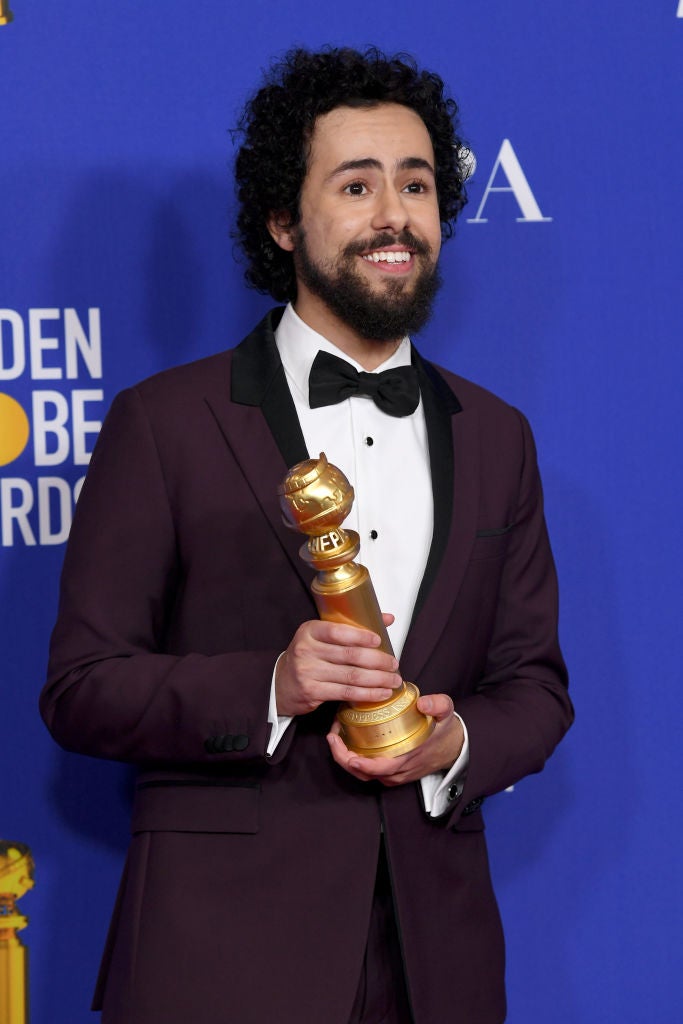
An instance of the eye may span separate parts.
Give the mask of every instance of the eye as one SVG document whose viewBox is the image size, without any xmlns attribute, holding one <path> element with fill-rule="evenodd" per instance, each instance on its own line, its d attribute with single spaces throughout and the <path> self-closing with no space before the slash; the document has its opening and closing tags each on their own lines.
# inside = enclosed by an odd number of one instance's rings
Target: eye
<svg viewBox="0 0 683 1024">
<path fill-rule="evenodd" d="M 345 185 L 343 191 L 352 196 L 360 196 L 366 194 L 367 190 L 365 183 L 361 181 L 355 181 Z"/>
<path fill-rule="evenodd" d="M 420 194 L 426 192 L 430 186 L 424 181 L 420 179 L 409 182 L 404 188 L 404 191 L 410 194 Z"/>
</svg>

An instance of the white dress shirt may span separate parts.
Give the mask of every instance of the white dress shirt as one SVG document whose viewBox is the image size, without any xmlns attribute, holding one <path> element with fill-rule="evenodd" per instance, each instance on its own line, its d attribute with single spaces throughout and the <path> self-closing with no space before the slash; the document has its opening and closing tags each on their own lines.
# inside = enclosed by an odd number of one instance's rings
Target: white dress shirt
<svg viewBox="0 0 683 1024">
<path fill-rule="evenodd" d="M 361 372 L 364 368 L 303 322 L 289 304 L 276 330 L 275 338 L 310 458 L 324 452 L 329 461 L 340 468 L 355 488 L 355 500 L 343 527 L 358 531 L 362 545 L 358 559 L 369 570 L 381 609 L 394 614 L 395 620 L 388 630 L 396 657 L 400 659 L 431 544 L 433 525 L 433 499 L 425 418 L 422 400 L 413 414 L 397 418 L 384 413 L 367 396 L 355 396 L 331 406 L 311 410 L 308 399 L 309 372 L 318 350 L 341 357 Z M 462 752 L 449 772 L 430 775 L 420 779 L 426 811 L 435 817 L 448 809 L 453 784 L 458 792 L 468 759 L 467 729 Z M 269 718 L 272 728 L 267 754 L 272 754 L 291 719 L 277 714 L 273 677 Z M 391 357 L 377 367 L 377 372 L 411 363 L 410 340 L 405 337 Z"/>
</svg>

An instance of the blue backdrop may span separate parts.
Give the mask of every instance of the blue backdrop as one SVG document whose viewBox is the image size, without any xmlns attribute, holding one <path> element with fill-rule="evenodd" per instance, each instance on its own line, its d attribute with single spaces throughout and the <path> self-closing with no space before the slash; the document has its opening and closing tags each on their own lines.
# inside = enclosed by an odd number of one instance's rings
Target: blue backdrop
<svg viewBox="0 0 683 1024">
<path fill-rule="evenodd" d="M 319 4 L 318 0 L 141 4 L 128 0 L 70 3 L 12 0 L 15 21 L 0 28 L 0 601 L 2 716 L 0 837 L 29 843 L 36 861 L 36 887 L 20 902 L 31 923 L 22 936 L 30 950 L 32 1024 L 83 1024 L 127 841 L 128 770 L 63 753 L 51 741 L 36 712 L 74 492 L 104 413 L 116 390 L 160 368 L 226 347 L 240 339 L 270 303 L 245 289 L 232 250 L 231 130 L 244 99 L 273 55 L 296 43 L 377 44 L 390 51 L 409 50 L 444 76 L 462 106 L 464 130 L 477 160 L 467 209 L 443 257 L 446 287 L 420 345 L 427 355 L 494 390 L 529 414 L 537 439 L 562 590 L 562 639 L 572 676 L 578 723 L 545 771 L 486 805 L 491 858 L 508 938 L 511 1024 L 594 1024 L 680 1021 L 681 831 L 678 789 L 681 776 L 678 669 L 681 629 L 680 431 L 683 60 L 683 0 L 654 0 L 647 4 L 586 0 L 375 1 L 370 7 Z"/>
</svg>

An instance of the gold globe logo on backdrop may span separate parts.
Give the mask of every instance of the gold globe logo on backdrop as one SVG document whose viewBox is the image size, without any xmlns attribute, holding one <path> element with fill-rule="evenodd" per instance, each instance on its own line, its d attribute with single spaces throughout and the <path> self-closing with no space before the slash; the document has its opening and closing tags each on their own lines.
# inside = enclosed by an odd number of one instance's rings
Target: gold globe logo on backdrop
<svg viewBox="0 0 683 1024">
<path fill-rule="evenodd" d="M 104 402 L 100 310 L 92 306 L 84 316 L 75 309 L 32 307 L 25 311 L 0 308 L 0 547 L 57 545 L 66 542 L 84 475 L 74 479 L 73 469 L 81 467 L 84 474 L 101 424 L 101 409 Z M 7 468 L 22 456 L 21 470 Z M 15 384 L 22 391 L 10 393 Z"/>
<path fill-rule="evenodd" d="M 0 0 L 0 26 L 8 24 L 13 21 L 14 16 L 9 6 L 9 0 Z"/>
<path fill-rule="evenodd" d="M 0 466 L 4 466 L 12 462 L 22 454 L 27 445 L 30 433 L 29 419 L 25 411 L 18 401 L 6 394 L 0 392 Z"/>
</svg>

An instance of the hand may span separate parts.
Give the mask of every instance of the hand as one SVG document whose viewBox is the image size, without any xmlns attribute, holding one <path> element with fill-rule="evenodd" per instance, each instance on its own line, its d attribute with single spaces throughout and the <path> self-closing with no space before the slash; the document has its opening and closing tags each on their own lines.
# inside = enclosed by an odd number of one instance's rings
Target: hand
<svg viewBox="0 0 683 1024">
<path fill-rule="evenodd" d="M 409 753 L 392 758 L 385 757 L 369 758 L 350 752 L 339 735 L 340 727 L 336 721 L 327 737 L 334 760 L 353 776 L 361 781 L 379 780 L 384 786 L 396 786 L 415 781 L 435 772 L 450 769 L 461 752 L 464 740 L 464 734 L 461 721 L 454 713 L 453 700 L 447 694 L 434 694 L 419 697 L 417 704 L 419 710 L 432 716 L 436 722 L 433 732 L 425 742 Z"/>
<path fill-rule="evenodd" d="M 343 624 L 315 620 L 302 623 L 278 664 L 275 679 L 276 700 L 279 715 L 293 716 L 310 713 L 325 701 L 343 701 L 355 703 L 372 703 L 387 700 L 401 683 L 397 658 L 378 649 L 381 639 L 372 631 Z M 385 614 L 384 618 L 385 626 L 393 623 L 393 615 Z"/>
</svg>

